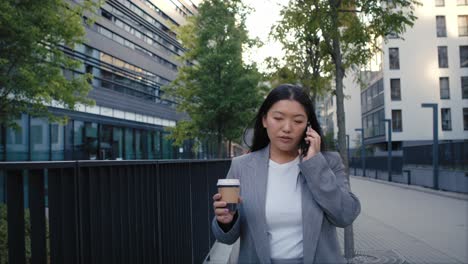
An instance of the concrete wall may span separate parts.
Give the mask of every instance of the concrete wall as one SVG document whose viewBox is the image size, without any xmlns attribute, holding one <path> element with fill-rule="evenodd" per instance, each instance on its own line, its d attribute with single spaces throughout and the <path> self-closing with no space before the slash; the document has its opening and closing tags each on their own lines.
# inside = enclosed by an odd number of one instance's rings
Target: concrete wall
<svg viewBox="0 0 468 264">
<path fill-rule="evenodd" d="M 395 132 L 391 135 L 394 141 L 422 140 L 432 140 L 433 134 L 432 110 L 427 108 L 421 108 L 421 103 L 438 103 L 439 125 L 439 140 L 448 140 L 468 138 L 468 132 L 463 127 L 463 107 L 467 107 L 467 99 L 462 99 L 461 76 L 468 76 L 468 68 L 460 68 L 459 46 L 468 44 L 468 37 L 458 35 L 458 15 L 468 15 L 468 6 L 457 6 L 456 1 L 445 1 L 445 7 L 436 7 L 433 0 L 423 0 L 421 6 L 416 7 L 415 14 L 418 18 L 413 27 L 408 29 L 401 39 L 390 39 L 383 45 L 384 63 L 385 116 L 391 118 L 392 109 L 402 109 L 402 132 Z M 401 101 L 391 101 L 390 94 L 390 82 L 391 78 L 399 78 L 401 82 Z M 452 131 L 442 131 L 440 108 L 451 108 Z M 400 70 L 389 70 L 389 48 L 399 48 Z M 449 77 L 450 99 L 440 99 L 439 77 Z M 448 52 L 448 68 L 438 68 L 438 46 L 447 46 Z M 447 37 L 437 37 L 436 30 L 436 16 L 442 16 L 446 18 Z"/>
</svg>

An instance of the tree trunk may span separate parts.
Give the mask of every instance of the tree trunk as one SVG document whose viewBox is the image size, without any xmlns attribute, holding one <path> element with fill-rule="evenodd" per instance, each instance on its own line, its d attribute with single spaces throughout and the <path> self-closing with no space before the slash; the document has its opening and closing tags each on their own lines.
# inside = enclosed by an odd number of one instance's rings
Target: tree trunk
<svg viewBox="0 0 468 264">
<path fill-rule="evenodd" d="M 336 103 L 337 107 L 338 142 L 339 152 L 345 166 L 348 183 L 349 185 L 349 172 L 347 155 L 346 134 L 345 120 L 344 101 L 343 81 L 345 72 L 342 63 L 342 57 L 340 43 L 340 37 L 338 25 L 338 12 L 339 4 L 332 0 L 332 12 L 331 17 L 332 27 L 337 31 L 332 37 L 332 44 L 335 66 Z M 348 260 L 355 256 L 354 247 L 354 238 L 352 225 L 345 228 L 344 240 L 345 248 L 345 256 Z"/>
</svg>

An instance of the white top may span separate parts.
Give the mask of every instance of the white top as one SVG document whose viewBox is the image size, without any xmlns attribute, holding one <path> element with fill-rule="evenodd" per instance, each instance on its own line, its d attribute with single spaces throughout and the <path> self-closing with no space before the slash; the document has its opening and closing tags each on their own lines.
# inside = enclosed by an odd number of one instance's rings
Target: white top
<svg viewBox="0 0 468 264">
<path fill-rule="evenodd" d="M 266 200 L 266 219 L 272 259 L 291 259 L 303 257 L 303 243 L 302 212 L 301 186 L 298 182 L 299 166 L 299 156 L 294 160 L 283 164 L 279 164 L 271 160 L 269 162 L 268 178 Z"/>
</svg>

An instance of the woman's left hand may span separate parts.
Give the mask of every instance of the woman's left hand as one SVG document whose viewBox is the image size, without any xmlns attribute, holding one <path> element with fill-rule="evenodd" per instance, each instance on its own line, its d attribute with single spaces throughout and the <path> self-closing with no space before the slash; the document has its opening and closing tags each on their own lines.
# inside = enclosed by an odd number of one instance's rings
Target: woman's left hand
<svg viewBox="0 0 468 264">
<path fill-rule="evenodd" d="M 321 138 L 319 134 L 314 130 L 310 127 L 308 127 L 306 133 L 305 141 L 309 144 L 309 147 L 307 152 L 303 159 L 303 161 L 307 160 L 311 158 L 315 155 L 320 152 L 321 140 Z"/>
</svg>

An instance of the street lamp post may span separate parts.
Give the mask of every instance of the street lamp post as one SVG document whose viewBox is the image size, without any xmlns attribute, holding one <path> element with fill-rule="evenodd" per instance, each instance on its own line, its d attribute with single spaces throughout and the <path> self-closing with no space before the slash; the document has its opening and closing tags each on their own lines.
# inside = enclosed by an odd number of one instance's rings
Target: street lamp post
<svg viewBox="0 0 468 264">
<path fill-rule="evenodd" d="M 361 133 L 361 161 L 363 173 L 364 178 L 366 175 L 366 170 L 365 157 L 365 153 L 364 136 L 364 128 L 356 128 L 355 131 L 360 131 Z"/>
<path fill-rule="evenodd" d="M 350 135 L 346 134 L 346 137 L 347 151 L 348 166 L 348 170 L 349 172 L 350 156 L 350 145 L 349 136 Z"/>
<path fill-rule="evenodd" d="M 387 140 L 388 156 L 387 164 L 388 172 L 388 178 L 391 183 L 392 181 L 392 126 L 391 119 L 384 119 L 382 120 L 388 124 L 387 129 L 388 127 L 388 142 Z"/>
<path fill-rule="evenodd" d="M 422 102 L 421 107 L 426 108 L 432 108 L 433 112 L 433 181 L 434 189 L 438 190 L 439 188 L 438 177 L 439 172 L 438 155 L 438 104 L 434 103 L 423 103 Z"/>
</svg>

